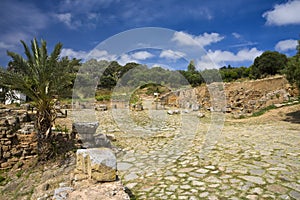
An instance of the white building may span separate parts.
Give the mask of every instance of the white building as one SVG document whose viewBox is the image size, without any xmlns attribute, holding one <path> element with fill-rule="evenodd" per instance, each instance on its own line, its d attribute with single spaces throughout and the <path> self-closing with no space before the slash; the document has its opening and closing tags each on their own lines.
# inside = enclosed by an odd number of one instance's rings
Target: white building
<svg viewBox="0 0 300 200">
<path fill-rule="evenodd" d="M 19 104 L 26 101 L 26 95 L 25 95 L 20 92 L 15 90 L 11 90 L 13 91 L 10 91 L 11 95 L 7 95 L 5 99 L 5 105 L 6 105 L 14 103 L 18 103 Z M 2 91 L 2 88 L 1 89 Z"/>
</svg>

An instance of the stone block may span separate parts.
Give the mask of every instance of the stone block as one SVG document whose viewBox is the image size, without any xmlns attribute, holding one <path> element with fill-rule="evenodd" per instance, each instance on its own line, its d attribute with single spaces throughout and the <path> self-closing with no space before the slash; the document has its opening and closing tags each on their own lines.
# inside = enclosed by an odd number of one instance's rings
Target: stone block
<svg viewBox="0 0 300 200">
<path fill-rule="evenodd" d="M 115 181 L 116 180 L 116 176 L 117 164 L 115 155 L 111 149 L 107 148 L 94 148 L 92 149 L 79 149 L 76 154 L 77 156 L 77 160 L 76 169 L 88 175 L 89 178 L 96 181 L 101 182 Z"/>
<path fill-rule="evenodd" d="M 111 149 L 105 148 L 101 148 L 97 149 L 92 149 L 89 151 L 88 162 L 88 174 L 91 179 L 101 182 L 111 181 L 115 181 L 116 179 L 116 173 L 117 165 L 116 158 L 114 154 Z"/>
<path fill-rule="evenodd" d="M 98 134 L 96 135 L 95 136 L 95 147 L 99 148 L 102 147 L 111 148 L 112 146 L 110 141 L 105 134 Z"/>
<path fill-rule="evenodd" d="M 79 172 L 80 171 L 84 173 L 87 173 L 87 155 L 88 157 L 87 149 L 78 149 L 76 153 L 76 168 Z"/>
<path fill-rule="evenodd" d="M 92 148 L 96 147 L 95 144 L 95 140 L 94 135 L 99 125 L 99 123 L 97 122 L 76 122 L 78 123 L 73 123 L 72 130 L 73 133 L 78 133 L 81 141 L 83 142 L 82 146 L 85 148 Z"/>
</svg>

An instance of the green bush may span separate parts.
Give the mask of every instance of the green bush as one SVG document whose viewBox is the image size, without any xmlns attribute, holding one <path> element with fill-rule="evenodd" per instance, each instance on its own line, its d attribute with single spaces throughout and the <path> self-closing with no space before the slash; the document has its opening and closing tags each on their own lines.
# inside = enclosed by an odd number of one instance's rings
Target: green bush
<svg viewBox="0 0 300 200">
<path fill-rule="evenodd" d="M 98 95 L 95 97 L 97 101 L 109 101 L 111 99 L 111 95 Z"/>
<path fill-rule="evenodd" d="M 277 108 L 273 105 L 269 105 L 271 106 L 268 106 L 258 111 L 253 113 L 252 116 L 255 117 L 263 115 L 263 114 L 272 109 L 273 109 Z"/>
</svg>

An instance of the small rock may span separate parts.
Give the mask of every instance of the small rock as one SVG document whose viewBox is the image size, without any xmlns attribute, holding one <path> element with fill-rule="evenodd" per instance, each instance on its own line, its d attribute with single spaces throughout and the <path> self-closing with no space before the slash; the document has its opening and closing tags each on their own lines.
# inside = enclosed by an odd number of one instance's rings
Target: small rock
<svg viewBox="0 0 300 200">
<path fill-rule="evenodd" d="M 68 197 L 69 192 L 71 192 L 75 189 L 71 187 L 61 187 L 63 188 L 59 188 L 54 191 L 54 193 L 53 200 L 66 200 Z"/>
<path fill-rule="evenodd" d="M 167 114 L 172 115 L 175 113 L 171 110 L 169 110 L 168 109 Z"/>
<path fill-rule="evenodd" d="M 205 115 L 204 113 L 198 113 L 197 116 L 198 118 L 202 118 L 206 116 Z"/>
</svg>

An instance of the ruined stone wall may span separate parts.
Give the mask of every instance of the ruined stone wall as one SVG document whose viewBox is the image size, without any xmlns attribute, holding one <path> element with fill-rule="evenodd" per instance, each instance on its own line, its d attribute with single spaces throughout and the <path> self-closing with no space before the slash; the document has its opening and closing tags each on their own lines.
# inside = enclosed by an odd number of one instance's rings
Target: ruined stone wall
<svg viewBox="0 0 300 200">
<path fill-rule="evenodd" d="M 164 97 L 163 101 L 168 105 L 175 105 L 176 107 L 188 109 L 198 109 L 196 108 L 215 111 L 222 111 L 230 113 L 250 114 L 261 109 L 273 104 L 279 104 L 289 100 L 296 96 L 300 93 L 291 86 L 283 76 L 273 77 L 264 79 L 241 82 L 221 83 L 214 83 L 180 91 L 173 92 Z M 223 101 L 224 97 L 226 101 Z"/>
<path fill-rule="evenodd" d="M 31 158 L 36 155 L 36 143 L 34 137 L 34 130 L 33 132 L 34 125 L 32 121 L 33 115 L 31 115 L 26 112 L 21 112 L 20 110 L 6 109 L 0 109 L 0 168 L 5 169 L 13 167 L 17 163 Z"/>
<path fill-rule="evenodd" d="M 37 143 L 36 132 L 34 126 L 35 115 L 33 112 L 20 109 L 15 109 L 2 108 L 0 111 L 0 169 L 7 169 L 11 168 L 17 164 L 17 167 L 22 165 L 22 163 L 37 156 Z M 70 134 L 66 134 L 59 132 L 54 132 L 51 137 L 59 144 L 63 144 L 62 147 L 57 146 L 57 151 L 61 151 L 60 147 L 61 148 L 65 149 L 72 145 L 73 139 L 75 142 L 75 136 Z"/>
</svg>

